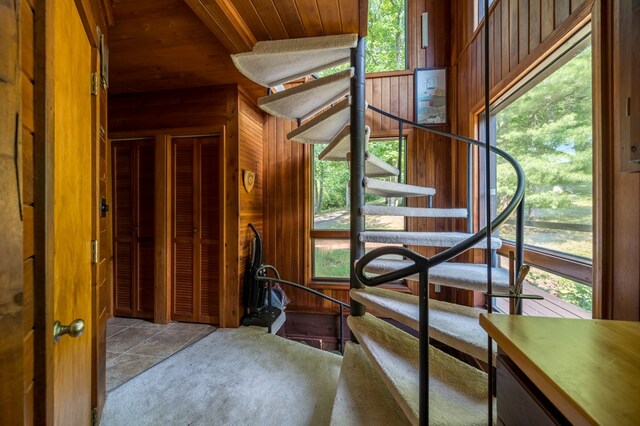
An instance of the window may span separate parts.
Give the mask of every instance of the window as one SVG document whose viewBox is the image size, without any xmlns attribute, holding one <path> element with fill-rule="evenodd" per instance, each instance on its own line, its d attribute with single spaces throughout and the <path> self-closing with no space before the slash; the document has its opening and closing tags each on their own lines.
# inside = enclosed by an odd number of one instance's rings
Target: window
<svg viewBox="0 0 640 426">
<path fill-rule="evenodd" d="M 326 146 L 317 144 L 314 149 L 312 188 L 313 200 L 313 225 L 311 233 L 313 251 L 312 276 L 314 280 L 329 280 L 346 279 L 349 274 L 349 228 L 350 224 L 349 209 L 349 167 L 347 161 L 318 161 L 318 156 Z M 399 176 L 378 178 L 396 181 L 405 179 L 405 165 L 404 157 L 406 142 L 404 138 L 401 142 L 397 139 L 371 139 L 366 150 L 401 171 Z M 389 216 L 371 216 L 366 218 L 366 228 L 372 230 L 405 230 L 405 222 L 403 217 Z M 373 195 L 365 195 L 366 204 L 400 205 L 404 200 L 393 198 L 385 198 Z M 365 249 L 370 250 L 379 246 L 375 244 L 367 244 Z"/>
<path fill-rule="evenodd" d="M 475 23 L 474 28 L 477 28 L 480 22 L 484 19 L 485 13 L 485 0 L 476 0 L 475 5 Z M 489 8 L 493 2 L 493 0 L 489 0 Z"/>
<path fill-rule="evenodd" d="M 407 69 L 406 56 L 406 0 L 369 0 L 368 30 L 366 48 L 366 72 L 372 72 L 402 70 Z"/>
<path fill-rule="evenodd" d="M 590 36 L 583 34 L 558 53 L 528 81 L 493 106 L 490 117 L 491 132 L 497 146 L 516 158 L 525 171 L 525 246 L 527 251 L 540 253 L 555 262 L 552 266 L 543 261 L 538 265 L 546 271 L 538 270 L 530 274 L 529 282 L 553 296 L 591 312 L 591 289 L 585 280 L 576 279 L 567 268 L 562 267 L 564 261 L 573 265 L 591 265 L 593 236 L 592 227 L 592 82 L 591 49 Z M 515 191 L 516 177 L 512 167 L 501 157 L 492 160 L 494 171 L 492 197 L 494 215 L 505 208 Z M 501 239 L 509 241 L 515 240 L 515 214 L 499 231 Z"/>
</svg>

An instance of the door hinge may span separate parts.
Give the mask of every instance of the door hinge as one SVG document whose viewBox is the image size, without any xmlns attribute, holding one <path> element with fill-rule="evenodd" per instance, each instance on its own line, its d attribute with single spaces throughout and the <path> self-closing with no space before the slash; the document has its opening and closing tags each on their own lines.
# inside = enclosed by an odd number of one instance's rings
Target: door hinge
<svg viewBox="0 0 640 426">
<path fill-rule="evenodd" d="M 99 255 L 98 257 L 99 252 L 98 245 L 98 241 L 96 240 L 92 240 L 91 243 L 91 261 L 94 265 L 98 263 Z"/>
<path fill-rule="evenodd" d="M 98 426 L 98 411 L 97 407 L 93 407 L 92 410 L 92 426 Z"/>
<path fill-rule="evenodd" d="M 97 72 L 92 72 L 91 75 L 91 94 L 97 97 L 99 89 L 98 76 Z"/>
</svg>

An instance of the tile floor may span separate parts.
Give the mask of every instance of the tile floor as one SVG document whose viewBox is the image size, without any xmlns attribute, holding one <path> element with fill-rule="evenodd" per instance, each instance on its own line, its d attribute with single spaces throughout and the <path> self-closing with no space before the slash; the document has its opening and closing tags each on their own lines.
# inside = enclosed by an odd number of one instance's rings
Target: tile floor
<svg viewBox="0 0 640 426">
<path fill-rule="evenodd" d="M 107 391 L 111 390 L 159 362 L 214 331 L 215 327 L 204 324 L 181 323 L 157 324 L 138 319 L 117 317 L 108 321 L 107 325 L 106 382 Z"/>
</svg>

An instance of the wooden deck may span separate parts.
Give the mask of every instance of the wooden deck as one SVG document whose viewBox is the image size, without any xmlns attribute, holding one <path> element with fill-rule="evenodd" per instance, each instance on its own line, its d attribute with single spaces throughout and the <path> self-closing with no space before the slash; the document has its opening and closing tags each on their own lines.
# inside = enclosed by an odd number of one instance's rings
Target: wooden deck
<svg viewBox="0 0 640 426">
<path fill-rule="evenodd" d="M 592 313 L 563 300 L 555 296 L 550 294 L 539 288 L 529 284 L 525 284 L 523 290 L 524 294 L 535 294 L 544 297 L 544 300 L 524 300 L 523 305 L 523 315 L 528 316 L 539 316 L 563 318 L 571 318 L 592 319 Z M 509 303 L 508 299 L 497 299 L 497 307 L 507 313 L 509 309 Z"/>
</svg>

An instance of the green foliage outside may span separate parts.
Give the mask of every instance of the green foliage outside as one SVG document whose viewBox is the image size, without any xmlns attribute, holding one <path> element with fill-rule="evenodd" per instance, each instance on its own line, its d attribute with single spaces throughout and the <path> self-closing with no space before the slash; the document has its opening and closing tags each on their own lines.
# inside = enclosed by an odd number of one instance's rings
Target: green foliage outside
<svg viewBox="0 0 640 426">
<path fill-rule="evenodd" d="M 349 225 L 348 220 L 333 220 L 324 226 L 319 222 L 319 216 L 332 218 L 332 213 L 339 214 L 347 211 L 348 197 L 349 167 L 347 161 L 321 161 L 317 159 L 318 155 L 326 146 L 317 144 L 314 148 L 314 180 L 313 184 L 315 223 L 315 229 L 348 229 Z M 373 140 L 369 142 L 368 151 L 377 156 L 386 162 L 397 167 L 399 154 L 397 138 L 387 140 Z M 367 194 L 366 199 L 367 204 L 386 203 L 385 198 Z M 399 168 L 403 170 L 404 164 Z"/>
<path fill-rule="evenodd" d="M 366 71 L 371 72 L 400 70 L 406 69 L 406 0 L 369 0 L 368 34 L 366 40 Z"/>
<path fill-rule="evenodd" d="M 496 134 L 498 147 L 513 155 L 524 168 L 526 179 L 526 221 L 532 221 L 541 225 L 526 228 L 525 243 L 591 258 L 592 248 L 590 227 L 592 223 L 592 110 L 591 73 L 591 47 L 588 46 L 552 74 L 496 115 Z M 498 210 L 502 210 L 511 198 L 516 187 L 516 176 L 511 166 L 499 157 L 497 164 Z M 504 228 L 501 235 L 507 238 L 514 238 L 513 229 Z M 545 223 L 563 224 L 558 229 L 549 228 Z M 582 225 L 582 229 L 576 229 L 574 225 Z"/>
<path fill-rule="evenodd" d="M 329 250 L 316 247 L 315 249 L 314 264 L 314 276 L 326 278 L 343 278 L 349 276 L 349 265 L 350 253 L 349 249 L 337 249 Z"/>
<path fill-rule="evenodd" d="M 498 147 L 513 155 L 525 170 L 526 188 L 525 221 L 530 221 L 531 226 L 525 226 L 525 244 L 536 246 L 591 259 L 592 255 L 592 190 L 592 114 L 591 47 L 587 46 L 552 74 L 496 115 L 496 135 Z M 590 312 L 592 301 L 592 288 L 582 284 L 539 270 L 533 270 L 527 278 L 528 282 L 564 300 Z M 499 157 L 497 163 L 498 211 L 502 211 L 513 195 L 516 184 L 516 177 L 511 166 Z M 515 227 L 510 223 L 500 229 L 501 237 L 515 239 Z"/>
</svg>

